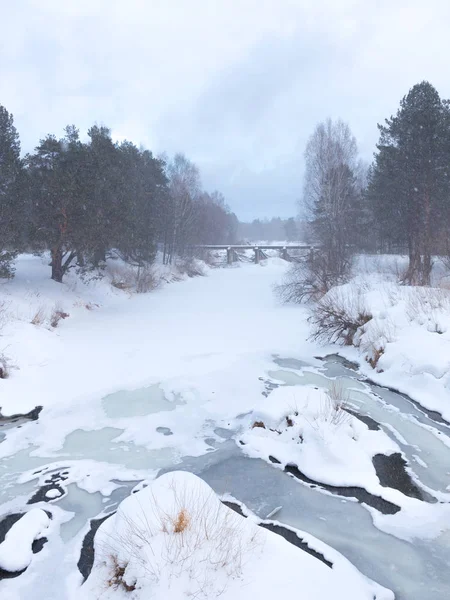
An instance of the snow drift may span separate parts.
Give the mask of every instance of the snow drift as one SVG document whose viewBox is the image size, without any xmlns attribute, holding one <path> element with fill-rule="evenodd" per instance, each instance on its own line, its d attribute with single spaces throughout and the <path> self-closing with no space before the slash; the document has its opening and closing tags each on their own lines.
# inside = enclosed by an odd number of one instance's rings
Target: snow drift
<svg viewBox="0 0 450 600">
<path fill-rule="evenodd" d="M 366 278 L 358 277 L 347 284 L 333 288 L 318 304 L 312 314 L 318 336 L 324 327 L 320 312 L 325 307 L 327 311 L 325 329 L 334 319 L 337 324 L 336 335 L 326 335 L 329 341 L 355 346 L 366 361 L 361 368 L 378 383 L 389 386 L 409 395 L 426 408 L 439 412 L 446 420 L 450 420 L 450 290 L 443 288 L 432 288 L 401 286 L 376 276 Z M 355 358 L 355 353 L 347 348 L 341 352 L 350 358 Z"/>
<path fill-rule="evenodd" d="M 299 592 L 310 600 L 326 600 L 331 597 L 337 600 L 391 600 L 394 594 L 363 577 L 349 562 L 339 555 L 332 568 L 292 545 L 278 535 L 259 527 L 251 518 L 245 519 L 222 504 L 209 486 L 193 474 L 182 472 L 174 472 L 162 476 L 146 488 L 127 498 L 121 505 L 116 514 L 102 524 L 95 537 L 95 560 L 93 569 L 77 598 L 91 599 L 126 598 L 133 600 L 150 597 L 155 600 L 180 599 L 188 597 L 213 598 L 220 596 L 225 600 L 246 600 L 250 598 L 297 597 Z"/>
</svg>

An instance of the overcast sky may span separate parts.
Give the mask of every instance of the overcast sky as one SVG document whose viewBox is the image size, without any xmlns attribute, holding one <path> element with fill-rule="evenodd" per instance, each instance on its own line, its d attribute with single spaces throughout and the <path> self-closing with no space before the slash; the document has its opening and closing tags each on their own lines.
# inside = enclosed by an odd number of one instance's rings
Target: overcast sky
<svg viewBox="0 0 450 600">
<path fill-rule="evenodd" d="M 0 0 L 0 103 L 14 114 L 24 152 L 32 150 L 40 138 L 50 132 L 60 136 L 65 125 L 74 122 L 83 132 L 94 123 L 109 125 L 116 139 L 127 138 L 152 150 L 155 154 L 182 151 L 200 167 L 205 189 L 219 189 L 242 220 L 275 215 L 288 216 L 297 214 L 296 201 L 301 196 L 304 146 L 316 123 L 330 116 L 348 121 L 358 141 L 362 156 L 370 161 L 378 135 L 376 124 L 397 110 L 400 98 L 416 83 L 427 78 L 444 97 L 450 97 L 449 59 L 450 55 L 450 0 L 14 0 Z"/>
</svg>

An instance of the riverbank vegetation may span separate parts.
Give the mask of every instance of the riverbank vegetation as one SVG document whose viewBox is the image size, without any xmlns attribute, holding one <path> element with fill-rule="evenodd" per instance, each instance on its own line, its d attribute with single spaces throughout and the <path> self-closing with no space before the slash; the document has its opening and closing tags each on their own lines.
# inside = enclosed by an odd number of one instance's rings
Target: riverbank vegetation
<svg viewBox="0 0 450 600">
<path fill-rule="evenodd" d="M 182 154 L 177 154 L 172 158 L 154 156 L 152 152 L 127 141 L 115 142 L 108 127 L 93 125 L 84 136 L 74 125 L 67 126 L 62 137 L 50 134 L 40 141 L 32 153 L 21 157 L 19 135 L 14 125 L 13 116 L 0 105 L 0 277 L 11 277 L 14 273 L 14 259 L 19 252 L 50 253 L 51 279 L 61 282 L 69 270 L 77 269 L 81 274 L 102 272 L 105 268 L 108 257 L 118 257 L 128 264 L 142 269 L 152 264 L 159 248 L 165 264 L 171 264 L 180 256 L 191 255 L 193 245 L 217 242 L 228 243 L 234 241 L 237 231 L 237 218 L 228 208 L 220 191 L 208 192 L 203 189 L 198 167 Z"/>
</svg>

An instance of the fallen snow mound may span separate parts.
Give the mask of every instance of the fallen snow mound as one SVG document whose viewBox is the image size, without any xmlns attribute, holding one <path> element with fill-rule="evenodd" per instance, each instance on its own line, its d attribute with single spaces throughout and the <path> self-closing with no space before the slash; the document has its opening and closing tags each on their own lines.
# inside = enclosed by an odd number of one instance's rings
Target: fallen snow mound
<svg viewBox="0 0 450 600">
<path fill-rule="evenodd" d="M 272 392 L 251 416 L 251 428 L 239 438 L 244 444 L 241 449 L 249 456 L 269 460 L 270 455 L 274 457 L 284 466 L 288 464 L 295 465 L 307 476 L 317 481 L 334 486 L 360 486 L 375 494 L 380 494 L 381 487 L 372 462 L 373 455 L 381 453 L 388 455 L 399 451 L 398 446 L 382 431 L 369 430 L 368 426 L 346 411 L 343 394 L 337 386 L 330 394 L 324 390 L 306 386 L 294 388 L 290 387 L 279 387 Z"/>
<path fill-rule="evenodd" d="M 14 524 L 7 533 L 4 540 L 0 545 L 0 568 L 9 572 L 20 572 L 27 568 L 31 562 L 33 555 L 32 548 L 32 544 L 34 540 L 42 537 L 43 532 L 48 528 L 50 520 L 46 512 L 40 509 L 33 509 L 29 511 Z"/>
<path fill-rule="evenodd" d="M 95 561 L 92 573 L 76 595 L 86 600 L 120 598 L 129 599 L 176 600 L 188 597 L 203 598 L 215 598 L 219 596 L 224 600 L 270 599 L 275 597 L 290 598 L 301 596 L 310 600 L 392 600 L 393 594 L 362 576 L 348 561 L 330 549 L 334 563 L 332 568 L 292 545 L 279 536 L 258 526 L 253 520 L 244 518 L 223 505 L 208 485 L 194 475 L 186 472 L 175 472 L 164 475 L 153 481 L 151 485 L 123 501 L 116 514 L 102 524 L 95 537 Z"/>
</svg>

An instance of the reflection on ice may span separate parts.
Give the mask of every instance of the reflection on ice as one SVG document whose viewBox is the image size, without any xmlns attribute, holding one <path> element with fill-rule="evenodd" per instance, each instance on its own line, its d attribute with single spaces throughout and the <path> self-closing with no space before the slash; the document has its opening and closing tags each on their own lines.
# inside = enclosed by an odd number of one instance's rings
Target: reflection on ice
<svg viewBox="0 0 450 600">
<path fill-rule="evenodd" d="M 159 385 L 153 385 L 149 387 L 128 391 L 118 391 L 103 398 L 102 403 L 103 408 L 107 416 L 112 419 L 117 418 L 137 417 L 159 412 L 174 410 L 180 402 L 176 400 L 168 401 Z"/>
<path fill-rule="evenodd" d="M 334 380 L 312 371 L 303 371 L 299 374 L 292 371 L 284 370 L 277 370 L 275 371 L 269 371 L 269 376 L 274 379 L 283 382 L 287 385 L 310 385 L 329 389 L 335 382 Z M 361 390 L 366 389 L 365 385 L 355 379 L 340 377 L 339 382 L 343 389 L 353 388 Z"/>
<path fill-rule="evenodd" d="M 62 540 L 66 543 L 76 536 L 82 529 L 86 529 L 86 525 L 91 519 L 96 518 L 102 513 L 107 514 L 116 510 L 121 501 L 131 493 L 131 489 L 136 485 L 136 482 L 117 482 L 120 486 L 112 492 L 110 496 L 106 498 L 102 496 L 99 492 L 94 493 L 90 493 L 80 488 L 75 484 L 70 484 L 67 488 L 67 495 L 59 501 L 58 506 L 69 513 L 73 513 L 73 518 L 63 523 L 62 522 L 60 531 Z"/>
<path fill-rule="evenodd" d="M 156 469 L 164 467 L 177 461 L 178 453 L 172 448 L 163 448 L 151 450 L 133 443 L 115 441 L 121 434 L 123 430 L 111 427 L 106 427 L 101 429 L 87 431 L 79 429 L 74 431 L 67 436 L 62 449 L 56 455 L 62 457 L 69 456 L 73 459 L 88 459 L 121 465 L 127 468 L 138 469 Z M 160 437 L 160 433 L 155 432 L 151 434 Z"/>
</svg>

